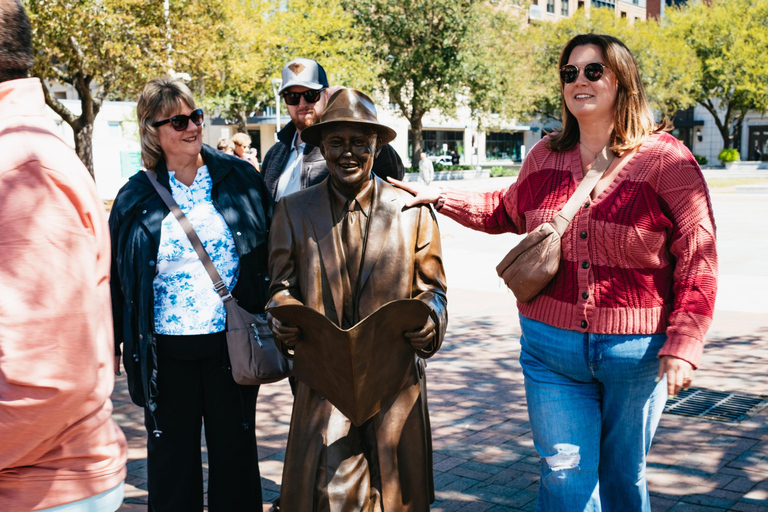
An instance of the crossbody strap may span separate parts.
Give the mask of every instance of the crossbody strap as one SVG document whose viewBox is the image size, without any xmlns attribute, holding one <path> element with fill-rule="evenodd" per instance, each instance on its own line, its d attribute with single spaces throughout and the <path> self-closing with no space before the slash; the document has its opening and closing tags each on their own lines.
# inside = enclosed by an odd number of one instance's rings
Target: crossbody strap
<svg viewBox="0 0 768 512">
<path fill-rule="evenodd" d="M 583 178 L 574 192 L 560 212 L 555 216 L 551 222 L 561 237 L 579 209 L 580 205 L 585 201 L 607 169 L 615 157 L 613 153 L 607 144 L 602 150 L 592 166 Z"/>
<path fill-rule="evenodd" d="M 155 171 L 145 170 L 150 181 L 164 202 L 179 222 L 213 283 L 216 291 L 225 303 L 233 298 L 189 220 L 182 211 L 172 196 L 169 190 L 158 183 Z"/>
</svg>

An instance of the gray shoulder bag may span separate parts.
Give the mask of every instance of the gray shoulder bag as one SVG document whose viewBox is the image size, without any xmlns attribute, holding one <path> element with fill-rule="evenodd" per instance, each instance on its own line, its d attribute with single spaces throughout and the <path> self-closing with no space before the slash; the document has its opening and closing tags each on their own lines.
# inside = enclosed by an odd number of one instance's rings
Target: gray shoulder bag
<svg viewBox="0 0 768 512">
<path fill-rule="evenodd" d="M 265 384 L 278 381 L 290 375 L 290 364 L 277 347 L 265 314 L 252 314 L 240 307 L 226 286 L 190 222 L 181 210 L 169 191 L 160 185 L 153 171 L 146 171 L 151 183 L 181 225 L 205 268 L 225 306 L 227 331 L 226 338 L 232 372 L 235 382 L 242 385 L 252 385 Z"/>
<path fill-rule="evenodd" d="M 587 198 L 614 158 L 607 145 L 601 152 L 592 167 L 584 177 L 564 207 L 550 222 L 542 224 L 529 233 L 523 240 L 510 251 L 496 267 L 497 274 L 502 278 L 520 302 L 529 302 L 555 277 L 559 267 L 561 252 L 561 237 L 574 217 L 580 206 Z"/>
</svg>

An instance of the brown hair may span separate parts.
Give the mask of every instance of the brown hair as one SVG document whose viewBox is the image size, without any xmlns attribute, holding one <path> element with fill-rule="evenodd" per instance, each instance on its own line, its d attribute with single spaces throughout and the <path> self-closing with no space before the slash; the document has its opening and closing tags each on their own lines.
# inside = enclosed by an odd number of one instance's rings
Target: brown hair
<svg viewBox="0 0 768 512">
<path fill-rule="evenodd" d="M 605 61 L 606 67 L 610 68 L 616 77 L 618 88 L 614 114 L 614 130 L 611 137 L 611 149 L 616 155 L 637 148 L 652 133 L 669 128 L 666 120 L 660 124 L 656 123 L 642 84 L 635 60 L 628 48 L 615 37 L 590 33 L 576 36 L 569 41 L 562 50 L 558 65 L 558 69 L 567 64 L 572 52 L 576 47 L 593 44 L 601 48 Z M 562 130 L 549 135 L 546 145 L 552 151 L 568 151 L 578 143 L 580 136 L 578 121 L 568 109 L 562 96 L 564 85 L 561 81 L 562 115 Z"/>
<path fill-rule="evenodd" d="M 158 129 L 151 125 L 156 121 L 161 120 L 173 110 L 185 104 L 194 110 L 195 106 L 194 98 L 191 91 L 182 80 L 163 77 L 150 80 L 144 88 L 138 102 L 137 109 L 142 159 L 144 166 L 150 170 L 154 170 L 159 162 L 165 157 L 159 141 Z"/>
<path fill-rule="evenodd" d="M 34 56 L 32 44 L 32 32 L 29 18 L 19 0 L 0 0 L 0 82 L 27 77 L 28 73 L 34 62 Z"/>
</svg>

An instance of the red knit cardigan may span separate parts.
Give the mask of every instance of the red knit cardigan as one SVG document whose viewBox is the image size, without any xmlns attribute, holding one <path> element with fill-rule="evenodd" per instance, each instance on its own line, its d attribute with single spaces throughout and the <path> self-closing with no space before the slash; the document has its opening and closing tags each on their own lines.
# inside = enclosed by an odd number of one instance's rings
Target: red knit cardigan
<svg viewBox="0 0 768 512">
<path fill-rule="evenodd" d="M 629 161 L 606 190 L 583 205 L 563 235 L 560 268 L 555 277 L 536 298 L 527 303 L 517 303 L 522 316 L 560 328 L 592 333 L 621 334 L 667 333 L 667 340 L 659 354 L 676 356 L 698 367 L 702 353 L 704 336 L 712 320 L 717 284 L 717 259 L 714 218 L 707 187 L 698 164 L 685 146 L 666 132 L 652 135 Z M 541 140 L 525 159 L 518 180 L 507 189 L 484 193 L 445 189 L 446 197 L 440 212 L 471 228 L 491 233 L 524 233 L 551 219 L 564 205 L 583 177 L 578 147 L 566 152 L 551 152 Z"/>
</svg>

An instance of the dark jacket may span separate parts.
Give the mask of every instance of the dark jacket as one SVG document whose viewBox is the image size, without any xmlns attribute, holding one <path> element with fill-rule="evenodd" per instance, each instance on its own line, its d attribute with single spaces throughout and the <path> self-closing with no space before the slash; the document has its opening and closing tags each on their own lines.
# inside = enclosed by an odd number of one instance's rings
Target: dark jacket
<svg viewBox="0 0 768 512">
<path fill-rule="evenodd" d="M 155 410 L 157 393 L 157 355 L 154 331 L 154 294 L 153 287 L 162 221 L 170 213 L 144 172 L 137 172 L 120 190 L 114 202 L 109 219 L 112 249 L 111 289 L 116 355 L 121 354 L 120 345 L 123 344 L 124 362 L 131 399 L 135 404 Z M 252 312 L 263 312 L 268 296 L 268 231 L 273 205 L 261 175 L 246 161 L 225 154 L 203 144 L 201 153 L 212 180 L 212 200 L 215 207 L 222 215 L 233 235 L 240 262 L 238 283 L 232 292 L 242 307 Z M 158 182 L 170 190 L 169 177 L 165 162 L 161 161 L 157 167 Z"/>
<path fill-rule="evenodd" d="M 279 179 L 290 156 L 291 146 L 296 130 L 295 124 L 291 120 L 278 134 L 278 142 L 269 149 L 262 163 L 261 171 L 271 196 L 275 198 Z M 303 189 L 321 182 L 329 173 L 325 160 L 318 147 L 307 143 L 305 147 L 300 182 Z M 387 144 L 375 158 L 372 172 L 384 180 L 389 176 L 402 181 L 405 170 L 404 166 L 399 156 L 392 146 Z"/>
</svg>

